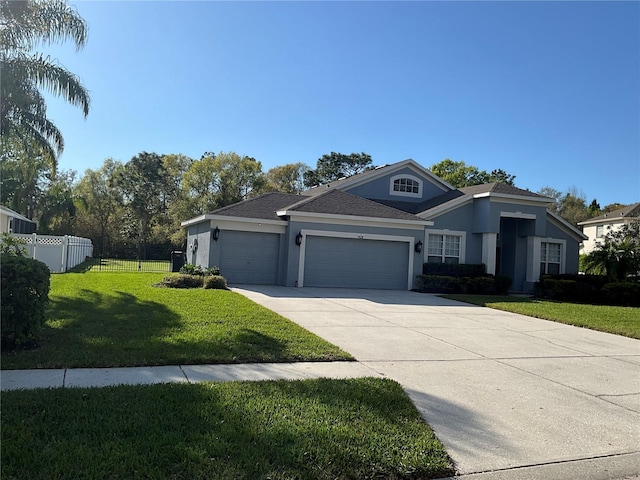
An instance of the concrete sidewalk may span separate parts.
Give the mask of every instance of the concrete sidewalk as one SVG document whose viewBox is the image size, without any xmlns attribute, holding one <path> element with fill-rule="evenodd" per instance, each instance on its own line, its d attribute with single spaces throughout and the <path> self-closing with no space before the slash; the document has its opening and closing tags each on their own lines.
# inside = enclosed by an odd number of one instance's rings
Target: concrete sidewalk
<svg viewBox="0 0 640 480">
<path fill-rule="evenodd" d="M 120 385 L 144 385 L 160 383 L 195 383 L 207 381 L 253 381 L 277 379 L 297 380 L 322 377 L 337 378 L 353 378 L 379 375 L 359 362 L 301 362 L 299 363 L 272 363 L 205 365 L 155 366 L 149 367 L 103 368 L 48 369 L 36 370 L 0 370 L 0 390 L 5 391 L 20 389 L 68 387 L 102 387 Z"/>
<path fill-rule="evenodd" d="M 234 290 L 290 319 L 350 353 L 361 363 L 379 374 L 399 382 L 443 443 L 456 464 L 459 474 L 476 475 L 468 478 L 543 478 L 554 479 L 635 477 L 640 471 L 640 341 L 628 338 L 447 300 L 437 296 L 406 291 L 395 291 L 245 286 Z"/>
</svg>

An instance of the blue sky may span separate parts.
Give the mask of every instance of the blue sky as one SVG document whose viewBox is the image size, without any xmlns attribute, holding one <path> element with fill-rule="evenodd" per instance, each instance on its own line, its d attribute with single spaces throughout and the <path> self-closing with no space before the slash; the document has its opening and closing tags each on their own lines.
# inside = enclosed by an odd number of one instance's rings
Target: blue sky
<svg viewBox="0 0 640 480">
<path fill-rule="evenodd" d="M 66 148 L 59 161 L 60 169 L 97 169 L 109 157 L 125 162 L 140 152 L 181 153 L 198 159 L 206 151 L 233 151 L 261 160 L 265 172 L 272 167 L 300 161 L 314 168 L 318 158 L 328 152 L 367 152 L 378 165 L 412 158 L 427 167 L 448 157 L 489 171 L 499 167 L 516 176 L 516 186 L 536 191 L 547 185 L 563 191 L 573 186 L 603 206 L 612 202 L 629 203 L 640 201 L 640 2 L 264 2 L 70 1 L 89 25 L 88 45 L 78 53 L 71 44 L 46 48 L 47 53 L 79 76 L 93 99 L 89 116 L 57 99 L 49 99 L 48 115 L 65 135 Z"/>
</svg>

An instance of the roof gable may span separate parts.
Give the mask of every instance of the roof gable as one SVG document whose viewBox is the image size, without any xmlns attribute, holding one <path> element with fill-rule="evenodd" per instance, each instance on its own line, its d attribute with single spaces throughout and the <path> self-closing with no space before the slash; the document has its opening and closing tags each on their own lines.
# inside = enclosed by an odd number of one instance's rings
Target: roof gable
<svg viewBox="0 0 640 480">
<path fill-rule="evenodd" d="M 507 184 L 498 182 L 489 183 L 483 184 L 460 188 L 459 190 L 468 195 L 493 194 L 515 196 L 531 197 L 543 200 L 554 201 L 549 197 L 545 196 Z"/>
</svg>

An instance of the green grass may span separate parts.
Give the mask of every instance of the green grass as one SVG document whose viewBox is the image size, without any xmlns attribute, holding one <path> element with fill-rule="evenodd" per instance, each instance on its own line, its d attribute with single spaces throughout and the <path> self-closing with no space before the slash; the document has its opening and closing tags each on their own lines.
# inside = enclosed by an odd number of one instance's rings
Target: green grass
<svg viewBox="0 0 640 480">
<path fill-rule="evenodd" d="M 163 274 L 109 272 L 88 274 L 72 273 L 52 276 L 48 317 L 41 335 L 40 349 L 2 354 L 2 369 L 136 366 L 148 365 L 304 361 L 326 361 L 352 359 L 351 356 L 292 322 L 234 292 L 222 290 L 156 288 L 152 286 L 163 278 Z"/>
<path fill-rule="evenodd" d="M 443 297 L 464 302 L 558 322 L 625 336 L 633 338 L 640 339 L 640 308 L 632 307 L 607 306 L 560 302 L 555 301 L 504 296 L 462 295 L 453 294 L 451 295 L 442 295 Z"/>
<path fill-rule="evenodd" d="M 193 385 L 122 386 L 96 389 L 62 389 L 3 392 L 1 400 L 2 438 L 2 479 L 28 478 L 32 480 L 58 478 L 109 479 L 357 479 L 374 478 L 397 479 L 439 478 L 453 474 L 452 463 L 445 450 L 398 384 L 390 380 L 367 378 L 364 379 L 209 383 Z"/>
</svg>

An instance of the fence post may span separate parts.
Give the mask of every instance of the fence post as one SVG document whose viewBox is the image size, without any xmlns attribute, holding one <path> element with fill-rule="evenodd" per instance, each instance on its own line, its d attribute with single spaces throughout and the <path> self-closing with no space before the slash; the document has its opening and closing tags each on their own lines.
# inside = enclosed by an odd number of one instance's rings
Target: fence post
<svg viewBox="0 0 640 480">
<path fill-rule="evenodd" d="M 37 237 L 37 234 L 34 232 L 32 235 L 32 247 L 33 245 L 32 252 L 32 259 L 37 259 L 36 256 Z"/>
<path fill-rule="evenodd" d="M 61 255 L 61 273 L 65 273 L 66 271 L 66 267 L 68 258 L 69 236 L 65 235 L 62 240 L 61 249 L 62 250 Z"/>
</svg>

